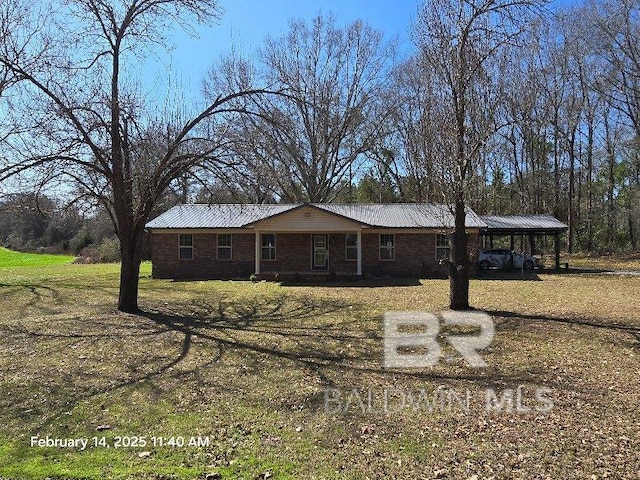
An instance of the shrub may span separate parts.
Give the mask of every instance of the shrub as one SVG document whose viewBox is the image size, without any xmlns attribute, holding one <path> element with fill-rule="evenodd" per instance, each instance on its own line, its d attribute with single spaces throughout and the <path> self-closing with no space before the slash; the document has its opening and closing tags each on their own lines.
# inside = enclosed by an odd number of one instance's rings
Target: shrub
<svg viewBox="0 0 640 480">
<path fill-rule="evenodd" d="M 121 258 L 120 253 L 120 244 L 118 238 L 105 238 L 102 242 L 98 248 L 99 260 L 102 263 L 108 263 L 119 262 Z"/>
<path fill-rule="evenodd" d="M 91 245 L 93 241 L 91 235 L 86 226 L 83 226 L 77 234 L 70 240 L 69 245 L 71 249 L 74 253 L 82 255 L 83 250 L 87 247 Z"/>
<path fill-rule="evenodd" d="M 114 238 L 105 238 L 100 244 L 99 246 L 92 244 L 82 249 L 75 263 L 111 263 L 120 261 L 120 247 L 118 239 Z"/>
</svg>

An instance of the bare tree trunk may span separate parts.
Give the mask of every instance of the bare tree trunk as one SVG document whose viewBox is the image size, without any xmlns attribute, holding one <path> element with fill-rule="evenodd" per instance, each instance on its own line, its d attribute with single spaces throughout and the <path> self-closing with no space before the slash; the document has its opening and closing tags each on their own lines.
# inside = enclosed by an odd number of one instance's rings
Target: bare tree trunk
<svg viewBox="0 0 640 480">
<path fill-rule="evenodd" d="M 587 159 L 587 193 L 588 197 L 587 204 L 587 217 L 588 215 L 587 223 L 587 250 L 591 251 L 593 248 L 594 233 L 593 226 L 593 218 L 592 218 L 594 209 L 593 202 L 594 197 L 593 188 L 593 160 L 594 138 L 594 128 L 591 114 L 588 118 Z"/>
<path fill-rule="evenodd" d="M 451 245 L 449 269 L 450 285 L 450 297 L 449 308 L 453 310 L 469 310 L 469 264 L 467 250 L 468 239 L 465 227 L 466 214 L 465 209 L 465 204 L 463 196 L 459 194 L 456 199 L 454 214 L 455 214 L 455 228 Z"/>
<path fill-rule="evenodd" d="M 559 148 L 559 130 L 558 132 L 559 124 L 557 107 L 554 114 L 554 156 L 554 184 L 553 188 L 554 204 L 553 209 L 555 218 L 560 218 L 561 205 L 560 204 L 560 171 Z"/>
<path fill-rule="evenodd" d="M 568 253 L 573 253 L 573 249 L 575 241 L 575 129 L 570 133 L 568 149 L 569 159 L 569 174 L 568 197 Z"/>
<path fill-rule="evenodd" d="M 615 221 L 614 217 L 615 213 L 614 199 L 615 177 L 615 148 L 611 130 L 609 124 L 608 118 L 606 115 L 604 120 L 605 134 L 605 146 L 608 164 L 607 177 L 607 231 L 607 245 L 610 249 L 613 245 L 614 227 Z"/>
<path fill-rule="evenodd" d="M 121 247 L 121 259 L 120 282 L 118 305 L 118 309 L 125 312 L 134 313 L 139 312 L 138 301 L 138 291 L 140 268 L 142 257 L 142 245 L 143 227 L 134 225 L 119 232 Z"/>
<path fill-rule="evenodd" d="M 118 309 L 125 312 L 135 313 L 139 311 L 138 304 L 138 291 L 141 257 L 137 250 L 136 246 L 132 245 L 129 241 L 128 244 L 123 243 L 121 252 L 122 260 L 120 274 L 120 284 L 118 304 Z"/>
</svg>

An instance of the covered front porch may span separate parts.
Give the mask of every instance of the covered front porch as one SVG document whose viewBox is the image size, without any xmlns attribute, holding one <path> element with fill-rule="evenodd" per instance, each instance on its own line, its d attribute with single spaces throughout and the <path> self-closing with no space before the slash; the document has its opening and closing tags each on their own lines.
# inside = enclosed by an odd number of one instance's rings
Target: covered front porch
<svg viewBox="0 0 640 480">
<path fill-rule="evenodd" d="M 255 230 L 255 275 L 273 274 L 286 275 L 304 274 L 321 276 L 325 275 L 362 276 L 362 234 L 361 229 L 355 229 L 351 231 L 327 231 L 320 230 L 309 232 L 281 232 L 270 230 Z"/>
</svg>

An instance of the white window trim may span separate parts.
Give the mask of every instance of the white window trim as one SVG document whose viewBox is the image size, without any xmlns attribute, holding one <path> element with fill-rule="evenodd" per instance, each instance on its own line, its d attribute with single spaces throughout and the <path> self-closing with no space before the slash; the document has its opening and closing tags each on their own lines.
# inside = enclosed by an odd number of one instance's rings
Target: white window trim
<svg viewBox="0 0 640 480">
<path fill-rule="evenodd" d="M 261 233 L 260 236 L 260 257 L 261 261 L 270 262 L 277 260 L 277 234 Z M 262 241 L 262 237 L 265 235 L 273 235 L 274 239 L 274 243 L 272 247 L 267 246 L 263 246 Z M 273 250 L 274 254 L 274 257 L 265 259 L 263 255 L 264 248 L 269 251 Z"/>
<path fill-rule="evenodd" d="M 194 238 L 193 234 L 178 234 L 178 260 L 181 261 L 190 261 L 194 259 Z M 181 238 L 183 235 L 187 235 L 191 236 L 191 246 L 182 246 L 181 243 Z M 182 249 L 189 249 L 191 250 L 191 254 L 190 258 L 182 258 L 181 253 Z"/>
<path fill-rule="evenodd" d="M 378 241 L 379 261 L 383 261 L 387 262 L 395 261 L 396 259 L 395 253 L 396 249 L 395 234 L 393 233 L 388 233 L 382 234 L 382 232 L 379 236 Z M 384 235 L 391 235 L 393 238 L 393 245 L 391 249 L 392 254 L 392 258 L 387 258 L 383 259 L 381 253 L 383 248 L 389 248 L 387 247 L 382 245 L 381 242 L 381 237 Z"/>
<path fill-rule="evenodd" d="M 451 247 L 449 241 L 447 246 L 439 246 L 438 243 L 438 236 L 443 235 L 447 236 L 447 238 L 449 234 L 446 232 L 436 232 L 434 241 L 435 247 L 435 260 L 439 262 L 440 259 L 438 255 L 439 250 L 443 250 L 445 249 L 449 251 L 450 253 Z M 445 258 L 449 258 L 448 254 Z"/>
<path fill-rule="evenodd" d="M 349 233 L 345 234 L 345 261 L 353 262 L 357 262 L 358 258 L 358 234 L 356 233 Z M 347 245 L 347 238 L 350 234 L 356 237 L 356 244 L 352 246 Z M 348 254 L 347 254 L 349 250 L 355 250 L 355 254 L 356 254 L 355 258 L 348 258 Z"/>
<path fill-rule="evenodd" d="M 233 235 L 231 234 L 217 234 L 216 237 L 216 259 L 220 261 L 229 261 L 233 260 Z M 228 246 L 220 246 L 219 243 L 219 239 L 220 235 L 229 235 L 230 239 L 230 245 Z M 229 258 L 220 258 L 220 249 L 228 249 L 229 251 Z"/>
</svg>

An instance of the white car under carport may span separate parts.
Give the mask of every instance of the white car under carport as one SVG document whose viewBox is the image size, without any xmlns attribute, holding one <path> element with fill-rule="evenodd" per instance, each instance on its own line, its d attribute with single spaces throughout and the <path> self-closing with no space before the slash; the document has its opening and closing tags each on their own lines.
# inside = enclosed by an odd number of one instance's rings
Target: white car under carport
<svg viewBox="0 0 640 480">
<path fill-rule="evenodd" d="M 506 249 L 489 249 L 480 251 L 477 263 L 481 270 L 487 270 L 492 268 L 497 269 L 518 269 L 531 270 L 540 266 L 537 258 L 526 252 L 519 253 Z"/>
</svg>

